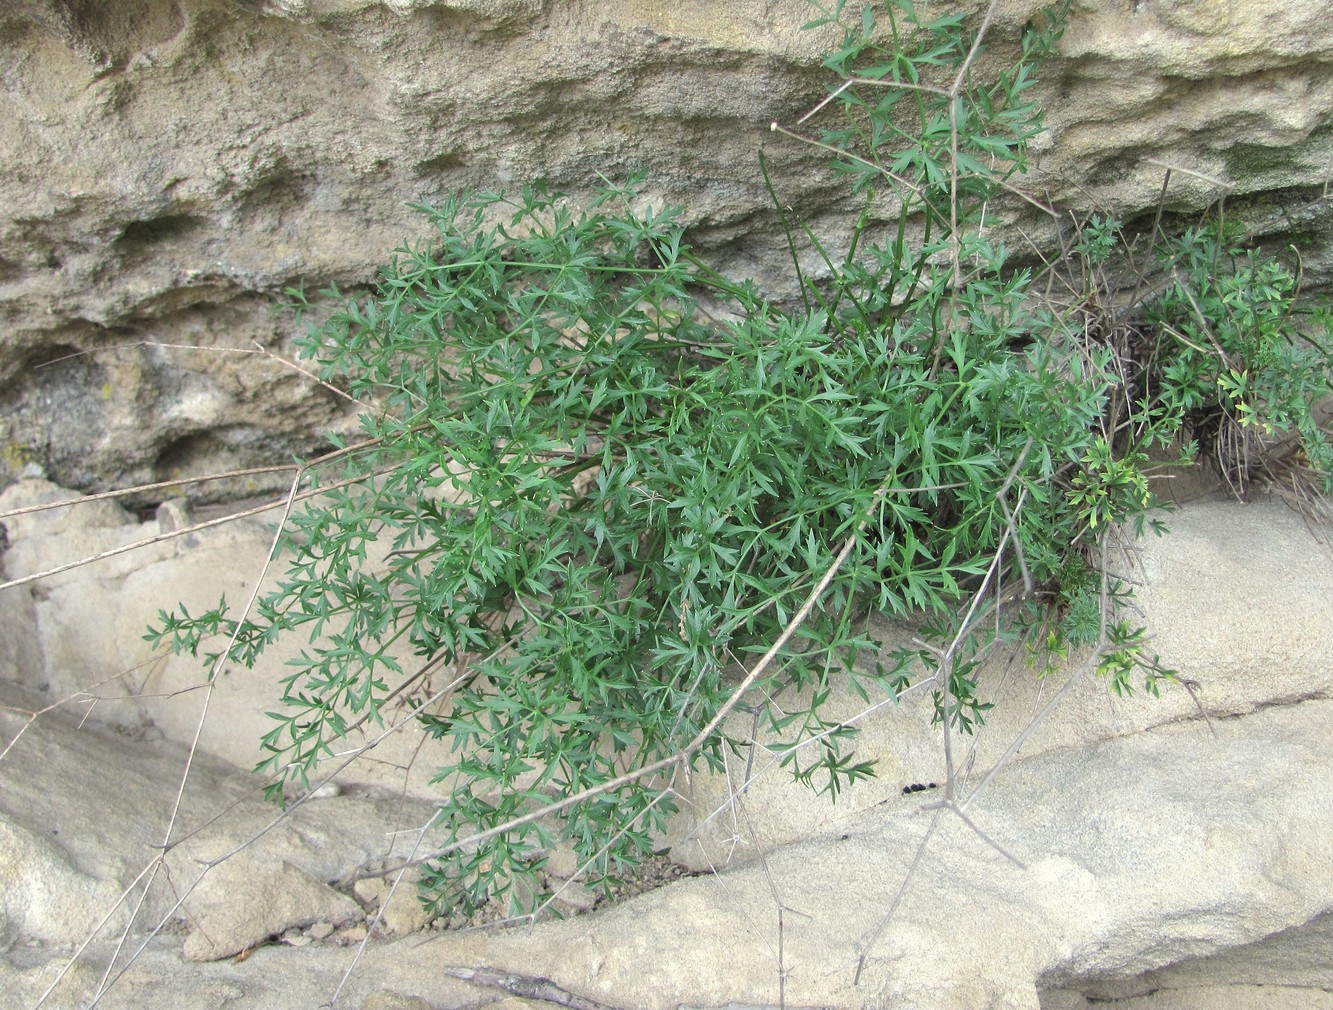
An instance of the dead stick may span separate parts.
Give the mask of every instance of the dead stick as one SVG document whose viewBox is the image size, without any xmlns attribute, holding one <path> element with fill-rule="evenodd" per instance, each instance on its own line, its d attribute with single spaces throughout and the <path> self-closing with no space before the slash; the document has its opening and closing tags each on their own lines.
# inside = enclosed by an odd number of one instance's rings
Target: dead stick
<svg viewBox="0 0 1333 1010">
<path fill-rule="evenodd" d="M 446 975 L 468 981 L 474 984 L 498 989 L 521 998 L 550 1002 L 576 1010 L 621 1010 L 566 991 L 546 977 L 531 977 L 495 971 L 486 966 L 477 969 L 448 967 L 443 970 Z"/>
</svg>

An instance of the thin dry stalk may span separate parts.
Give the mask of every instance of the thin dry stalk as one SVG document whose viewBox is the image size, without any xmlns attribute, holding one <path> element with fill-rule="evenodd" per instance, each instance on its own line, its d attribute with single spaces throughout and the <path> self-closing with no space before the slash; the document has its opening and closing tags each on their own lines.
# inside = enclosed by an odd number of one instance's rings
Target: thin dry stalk
<svg viewBox="0 0 1333 1010">
<path fill-rule="evenodd" d="M 337 450 L 308 463 L 276 469 L 290 469 L 295 472 L 289 496 L 247 509 L 148 537 L 0 584 L 0 591 L 32 583 L 103 560 L 208 529 L 219 527 L 239 520 L 279 509 L 284 509 L 280 530 L 295 503 L 312 499 L 331 491 L 372 480 L 388 471 L 388 466 L 323 486 L 296 492 L 306 473 L 313 469 L 377 444 L 375 439 Z M 103 496 L 93 496 L 31 506 L 1 514 L 0 518 L 57 508 L 119 493 L 113 492 Z M 204 481 L 215 478 L 197 478 Z"/>
</svg>

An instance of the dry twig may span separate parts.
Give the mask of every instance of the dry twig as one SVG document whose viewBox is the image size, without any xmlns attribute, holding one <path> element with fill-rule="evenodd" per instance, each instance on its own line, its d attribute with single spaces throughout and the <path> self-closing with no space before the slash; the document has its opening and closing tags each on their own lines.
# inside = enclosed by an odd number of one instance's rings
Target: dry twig
<svg viewBox="0 0 1333 1010">
<path fill-rule="evenodd" d="M 443 972 L 448 976 L 468 981 L 476 985 L 497 989 L 521 998 L 549 1002 L 575 1010 L 624 1010 L 624 1008 L 610 1006 L 569 992 L 547 978 L 526 976 L 513 973 L 496 971 L 487 965 L 476 969 L 470 968 L 446 967 Z"/>
</svg>

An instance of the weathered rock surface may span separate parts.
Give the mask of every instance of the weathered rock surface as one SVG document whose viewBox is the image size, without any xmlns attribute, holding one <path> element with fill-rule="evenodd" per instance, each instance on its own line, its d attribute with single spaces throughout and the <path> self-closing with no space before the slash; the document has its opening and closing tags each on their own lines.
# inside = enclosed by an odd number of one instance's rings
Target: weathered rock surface
<svg viewBox="0 0 1333 1010">
<path fill-rule="evenodd" d="M 806 214 L 835 247 L 850 221 L 849 206 L 816 150 L 767 133 L 771 120 L 791 122 L 825 91 L 819 61 L 831 38 L 799 29 L 812 10 L 803 0 L 572 2 L 557 0 L 129 0 L 112 4 L 56 0 L 16 0 L 0 10 L 0 429 L 0 481 L 33 460 L 64 485 L 94 490 L 279 461 L 320 448 L 324 430 L 346 422 L 345 404 L 258 349 L 289 350 L 294 322 L 271 311 L 272 296 L 293 283 L 360 285 L 423 222 L 405 205 L 476 185 L 513 189 L 538 176 L 578 196 L 597 176 L 651 169 L 647 199 L 684 205 L 693 243 L 722 266 L 781 296 L 796 287 L 755 155 L 765 141 L 781 199 Z M 1099 207 L 1132 221 L 1156 208 L 1166 163 L 1175 166 L 1165 210 L 1184 219 L 1220 199 L 1276 246 L 1296 241 L 1309 289 L 1333 280 L 1333 212 L 1323 190 L 1333 158 L 1333 42 L 1325 0 L 1290 0 L 1278 5 L 1192 0 L 1082 0 L 1040 90 L 1050 123 L 1029 188 L 1079 217 Z M 1049 247 L 1052 224 L 1015 206 L 991 212 L 987 225 L 1026 251 L 1028 239 Z M 990 33 L 995 59 L 1005 59 L 1041 0 L 1003 0 Z M 252 474 L 212 489 L 230 498 L 282 486 L 287 478 Z"/>
<path fill-rule="evenodd" d="M 969 810 L 995 839 L 1027 860 L 1025 869 L 1006 862 L 951 816 L 945 814 L 891 922 L 876 939 L 876 932 L 932 819 L 911 804 L 891 804 L 850 819 L 841 832 L 771 849 L 763 862 L 675 884 L 603 913 L 501 934 L 447 934 L 430 942 L 372 945 L 351 974 L 336 1006 L 357 1007 L 383 988 L 437 1006 L 458 1006 L 477 995 L 464 984 L 441 976 L 443 966 L 488 964 L 523 974 L 549 976 L 569 990 L 621 1008 L 776 1006 L 781 972 L 788 1006 L 955 1008 L 976 1007 L 1070 1010 L 1087 1006 L 1084 992 L 1142 1010 L 1250 1005 L 1280 985 L 1280 1007 L 1326 1007 L 1330 968 L 1324 955 L 1333 900 L 1333 804 L 1324 743 L 1333 724 L 1333 702 L 1323 699 L 1266 708 L 1219 724 L 1214 738 L 1200 721 L 1181 723 L 1072 752 L 1050 752 L 1017 762 L 1001 774 L 984 801 Z M 226 989 L 241 1005 L 317 1005 L 329 999 L 351 955 L 335 948 L 260 949 L 243 964 L 187 965 L 171 937 L 154 941 L 101 1005 L 107 1007 L 201 1005 L 188 995 Z M 64 958 L 21 946 L 10 950 L 5 1006 L 30 1006 Z M 89 989 L 109 951 L 102 945 L 59 994 L 64 1006 Z M 859 986 L 852 985 L 856 956 L 864 949 L 870 957 Z M 1146 977 L 1185 957 L 1187 964 Z"/>
<path fill-rule="evenodd" d="M 1142 542 L 1121 560 L 1130 578 L 1143 584 L 1136 595 L 1163 663 L 1191 686 L 1166 683 L 1159 698 L 1143 692 L 1119 698 L 1089 674 L 1065 691 L 1058 709 L 1026 739 L 1023 753 L 1078 746 L 1198 716 L 1200 706 L 1217 718 L 1333 691 L 1333 627 L 1325 618 L 1325 601 L 1333 597 L 1333 547 L 1316 540 L 1303 517 L 1280 503 L 1201 499 L 1169 517 L 1170 534 Z M 269 586 L 285 573 L 281 557 L 264 572 L 274 533 L 258 516 L 167 539 L 0 594 L 32 644 L 10 647 L 30 659 L 0 674 L 132 732 L 150 731 L 245 769 L 264 758 L 258 742 L 270 729 L 285 667 L 307 644 L 297 635 L 270 645 L 254 670 L 228 665 L 208 690 L 208 718 L 199 726 L 206 671 L 201 659 L 154 648 L 140 636 L 163 610 L 207 611 L 225 596 L 236 614 L 259 582 Z M 186 514 L 166 513 L 140 524 L 109 500 L 5 519 L 10 545 L 1 562 L 7 578 L 23 578 L 118 546 L 151 541 L 191 520 Z M 884 700 L 864 725 L 857 750 L 876 759 L 883 780 L 903 784 L 943 779 L 940 739 L 930 723 L 934 702 L 920 689 L 891 707 Z M 772 845 L 833 828 L 842 818 L 882 800 L 882 786 L 851 786 L 837 804 L 787 783 L 762 755 L 751 770 L 750 795 L 764 797 L 750 814 L 752 830 Z M 348 747 L 374 744 L 373 752 L 335 774 L 336 781 L 381 787 L 429 800 L 436 792 L 429 779 L 450 754 L 446 741 L 432 741 L 407 720 L 392 733 L 376 728 L 354 736 Z M 1020 657 L 1003 656 L 989 663 L 982 689 L 1003 706 L 987 716 L 989 731 L 967 745 L 975 774 L 990 768 L 1061 685 L 1060 677 L 1036 678 Z M 677 856 L 702 869 L 727 858 L 735 831 L 727 799 L 746 782 L 739 766 L 728 779 L 701 779 L 693 797 L 698 820 L 680 819 Z M 45 481 L 27 480 L 0 493 L 0 512 L 69 498 L 71 493 Z M 907 645 L 911 631 L 884 626 L 885 639 Z M 846 698 L 846 718 L 864 710 L 860 699 Z"/>
<path fill-rule="evenodd" d="M 684 204 L 693 244 L 780 298 L 794 285 L 754 153 L 765 142 L 780 193 L 836 246 L 850 216 L 817 151 L 769 135 L 770 120 L 791 121 L 824 92 L 819 60 L 829 38 L 802 32 L 804 0 L 573 2 L 549 0 L 17 0 L 0 11 L 0 486 L 34 462 L 65 485 L 93 489 L 291 460 L 350 422 L 346 403 L 265 352 L 289 352 L 295 325 L 271 306 L 286 285 L 365 284 L 392 248 L 421 229 L 406 203 L 480 185 L 513 189 L 538 175 L 578 196 L 602 173 L 650 168 L 647 200 Z M 621 1007 L 772 1005 L 806 1006 L 1039 1008 L 1330 1007 L 1333 984 L 1333 779 L 1326 744 L 1333 726 L 1329 551 L 1283 510 L 1198 503 L 1174 518 L 1171 538 L 1144 547 L 1140 598 L 1163 655 L 1193 686 L 1121 700 L 1084 676 L 966 810 L 1022 869 L 945 813 L 886 928 L 875 935 L 934 816 L 900 786 L 944 778 L 924 696 L 866 716 L 862 750 L 879 758 L 883 778 L 829 803 L 789 786 L 757 760 L 754 780 L 696 777 L 673 840 L 679 859 L 725 872 L 678 883 L 610 911 L 506 934 L 448 934 L 429 944 L 371 942 L 336 1006 L 460 1006 L 483 994 L 440 973 L 441 965 L 495 963 Z M 316 1006 L 330 999 L 353 953 L 334 945 L 360 907 L 328 882 L 410 849 L 432 812 L 427 779 L 436 762 L 420 739 L 396 732 L 343 776 L 343 791 L 278 814 L 238 769 L 253 765 L 285 653 L 256 674 L 230 670 L 207 689 L 196 661 L 154 656 L 139 635 L 160 607 L 246 599 L 271 537 L 260 519 L 156 543 L 0 596 L 0 1008 L 33 1006 L 82 939 L 104 929 L 46 1006 L 72 1006 L 96 990 L 121 929 L 141 951 L 101 1007 Z M 1333 287 L 1333 40 L 1326 1 L 1082 0 L 1040 89 L 1049 120 L 1028 188 L 1078 217 L 1100 208 L 1132 222 L 1154 212 L 1168 164 L 1167 220 L 1186 221 L 1220 198 L 1270 244 L 1297 243 L 1308 289 Z M 6 520 L 5 577 L 18 577 L 181 527 L 187 517 L 168 507 L 152 520 L 101 502 Z M 965 796 L 1061 687 L 1015 665 L 985 675 L 996 704 L 986 730 L 959 755 Z M 990 227 L 1050 247 L 1053 226 L 1017 206 L 996 208 Z M 991 36 L 1002 60 L 1040 0 L 1003 0 Z M 289 473 L 243 475 L 218 486 L 219 499 L 287 488 Z M 315 921 L 312 947 L 263 946 L 245 961 L 185 961 L 226 956 Z M 9 488 L 0 509 L 67 494 L 34 480 Z M 409 906 L 388 905 L 389 933 L 420 925 Z M 366 882 L 357 893 L 373 905 L 387 892 Z M 868 967 L 855 987 L 851 967 L 864 950 Z"/>
<path fill-rule="evenodd" d="M 5 943 L 32 942 L 57 945 L 79 943 L 103 921 L 109 936 L 132 925 L 139 930 L 178 920 L 192 927 L 185 955 L 199 960 L 235 954 L 289 927 L 325 921 L 337 924 L 358 916 L 362 909 L 350 898 L 324 883 L 355 873 L 373 860 L 404 857 L 412 847 L 407 837 L 430 822 L 432 806 L 365 789 L 307 801 L 284 812 L 265 802 L 244 774 L 203 754 L 187 762 L 187 751 L 148 731 L 130 736 L 89 721 L 74 725 L 59 711 L 31 717 L 45 707 L 43 698 L 0 680 L 0 725 L 3 729 L 0 871 L 0 915 Z"/>
<path fill-rule="evenodd" d="M 626 1009 L 777 1004 L 780 972 L 788 1006 L 1082 1009 L 1094 998 L 1141 1010 L 1242 1006 L 1325 1007 L 1333 979 L 1326 954 L 1333 922 L 1333 779 L 1326 744 L 1333 727 L 1333 640 L 1324 605 L 1333 591 L 1332 549 L 1282 505 L 1203 501 L 1172 516 L 1172 534 L 1138 545 L 1139 596 L 1163 660 L 1192 685 L 1118 699 L 1088 675 L 1063 688 L 1067 669 L 1038 682 L 1021 662 L 993 665 L 981 681 L 995 706 L 977 737 L 957 742 L 958 793 L 974 823 L 1023 866 L 1010 862 L 947 812 L 908 878 L 941 790 L 904 796 L 902 784 L 943 779 L 940 739 L 921 696 L 865 714 L 861 754 L 878 758 L 882 777 L 842 795 L 836 807 L 783 780 L 759 752 L 747 791 L 739 766 L 730 777 L 694 776 L 674 840 L 677 857 L 721 873 L 678 882 L 613 909 L 519 932 L 447 934 L 424 946 L 373 942 L 348 979 L 337 1006 L 365 1006 L 379 993 L 449 1007 L 477 998 L 465 983 L 441 977 L 440 965 L 487 965 L 552 978 L 568 989 Z M 202 576 L 225 556 L 219 579 L 252 579 L 269 545 L 265 530 L 239 525 L 151 546 L 139 573 L 117 558 L 55 577 L 48 592 L 71 591 L 60 615 L 32 595 L 26 612 L 44 657 L 62 636 L 75 678 L 10 667 L 0 681 L 0 779 L 0 932 L 14 985 L 0 995 L 0 1006 L 31 1006 L 60 969 L 59 945 L 79 942 L 107 915 L 104 936 L 166 922 L 191 934 L 154 939 L 101 1006 L 201 1005 L 224 996 L 247 1005 L 316 1005 L 329 999 L 350 959 L 334 929 L 358 908 L 326 883 L 413 846 L 432 809 L 420 780 L 405 797 L 366 782 L 403 786 L 402 769 L 349 768 L 343 790 L 278 814 L 224 758 L 249 764 L 260 714 L 273 703 L 263 678 L 235 672 L 215 686 L 168 850 L 136 920 L 119 899 L 159 857 L 203 698 L 199 668 L 107 690 L 134 652 L 106 652 L 113 640 L 135 642 L 140 574 L 165 598 L 217 592 Z M 144 528 L 106 504 L 87 504 L 62 523 L 50 512 L 8 519 L 10 577 L 66 560 L 63 551 L 140 537 L 176 520 L 167 514 Z M 221 957 L 316 920 L 325 924 L 310 947 L 258 950 L 243 963 L 194 964 L 181 959 Z M 99 942 L 64 985 L 56 1005 L 70 1005 L 96 985 L 111 949 Z M 972 795 L 1010 745 L 1057 692 L 1060 703 L 983 789 Z M 0 505 L 61 497 L 61 489 L 34 480 L 10 488 Z M 422 924 L 391 902 L 381 929 L 393 934 Z M 55 711 L 41 685 L 84 695 Z M 116 636 L 80 643 L 81 628 L 119 626 Z M 387 890 L 366 883 L 354 892 L 373 908 Z M 904 880 L 908 882 L 893 918 L 876 933 Z M 859 985 L 851 984 L 860 952 L 869 957 Z"/>
<path fill-rule="evenodd" d="M 225 595 L 233 615 L 245 606 L 258 582 L 267 588 L 286 571 L 280 557 L 265 575 L 264 564 L 275 534 L 261 515 L 159 540 L 192 522 L 186 512 L 168 510 L 142 524 L 112 502 L 102 501 L 59 510 L 29 513 L 4 520 L 12 544 L 0 562 L 7 578 L 20 579 L 128 545 L 143 546 L 0 593 L 0 605 L 14 614 L 17 644 L 0 648 L 0 660 L 10 651 L 12 666 L 0 667 L 0 673 L 49 699 L 96 711 L 97 718 L 131 732 L 151 731 L 184 746 L 193 745 L 237 767 L 251 768 L 264 757 L 258 740 L 274 726 L 267 714 L 280 696 L 285 662 L 299 655 L 303 642 L 292 637 L 267 650 L 265 661 L 253 671 L 225 666 L 209 687 L 204 659 L 153 648 L 142 636 L 149 625 L 161 626 L 160 613 L 184 608 L 196 615 L 215 607 Z M 430 777 L 446 753 L 442 742 L 429 747 L 414 722 L 395 733 L 375 726 L 351 737 L 357 746 L 374 746 L 374 753 L 348 771 L 357 782 L 428 796 Z M 71 498 L 71 492 L 43 480 L 25 480 L 0 493 L 0 512 Z M 199 725 L 205 705 L 211 716 Z"/>
<path fill-rule="evenodd" d="M 212 961 L 244 952 L 291 928 L 305 927 L 324 920 L 336 926 L 359 917 L 363 911 L 356 901 L 289 863 L 262 867 L 229 861 L 220 864 L 199 889 L 191 919 L 194 927 L 184 943 L 182 955 L 192 961 Z"/>
<path fill-rule="evenodd" d="M 1333 545 L 1319 539 L 1299 514 L 1278 503 L 1239 504 L 1226 499 L 1202 499 L 1168 516 L 1169 534 L 1140 542 L 1121 565 L 1138 586 L 1134 595 L 1163 666 L 1178 671 L 1182 683 L 1162 683 L 1160 698 L 1142 690 L 1120 697 L 1087 670 L 1066 687 L 1073 665 L 1040 679 L 1021 657 L 1005 654 L 988 662 L 981 676 L 983 699 L 996 702 L 980 735 L 955 741 L 966 783 L 976 786 L 1059 691 L 1059 704 L 1024 740 L 1022 755 L 1084 748 L 1096 741 L 1144 732 L 1175 722 L 1198 719 L 1202 709 L 1215 722 L 1265 708 L 1333 694 L 1333 624 L 1328 620 L 1327 601 L 1333 598 Z M 748 787 L 750 832 L 769 843 L 791 841 L 816 832 L 837 830 L 848 815 L 883 802 L 883 783 L 853 785 L 833 804 L 771 773 L 777 759 L 758 757 Z M 883 706 L 863 723 L 857 753 L 875 757 L 882 782 L 904 785 L 944 780 L 944 761 L 938 728 L 931 725 L 934 707 L 928 684 L 894 706 Z M 676 856 L 702 868 L 724 859 L 738 847 L 736 823 L 729 801 L 747 782 L 739 761 L 728 778 L 699 779 L 693 795 L 698 820 L 678 823 Z M 866 706 L 848 698 L 842 717 L 856 717 Z M 754 839 L 741 838 L 741 855 Z"/>
</svg>

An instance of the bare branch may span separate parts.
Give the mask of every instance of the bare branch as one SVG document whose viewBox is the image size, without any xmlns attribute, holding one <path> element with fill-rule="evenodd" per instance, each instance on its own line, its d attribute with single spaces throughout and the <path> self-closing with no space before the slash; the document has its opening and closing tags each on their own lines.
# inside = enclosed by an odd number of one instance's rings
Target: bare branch
<svg viewBox="0 0 1333 1010">
<path fill-rule="evenodd" d="M 480 986 L 497 989 L 524 999 L 554 1003 L 572 1010 L 622 1010 L 569 992 L 547 978 L 525 976 L 513 973 L 500 972 L 484 966 L 476 969 L 470 968 L 447 967 L 442 970 L 445 975 L 471 982 Z"/>
</svg>

